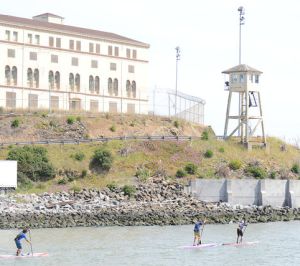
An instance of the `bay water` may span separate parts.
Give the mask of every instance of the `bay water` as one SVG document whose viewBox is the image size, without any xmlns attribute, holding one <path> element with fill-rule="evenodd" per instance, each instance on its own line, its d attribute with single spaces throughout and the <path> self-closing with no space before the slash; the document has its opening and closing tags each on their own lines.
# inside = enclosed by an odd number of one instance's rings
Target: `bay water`
<svg viewBox="0 0 300 266">
<path fill-rule="evenodd" d="M 300 220 L 291 222 L 285 222 L 249 224 L 245 232 L 244 241 L 259 241 L 256 245 L 238 247 L 230 246 L 220 246 L 203 249 L 183 249 L 181 246 L 192 245 L 193 239 L 193 225 L 176 226 L 106 227 L 73 228 L 57 229 L 31 229 L 31 235 L 34 252 L 45 252 L 50 253 L 48 257 L 19 258 L 15 259 L 0 259 L 0 265 L 46 265 L 72 266 L 76 265 L 85 266 L 103 265 L 134 266 L 170 265 L 174 266 L 185 265 L 203 265 L 207 266 L 224 265 L 238 266 L 265 265 L 277 266 L 294 265 L 300 265 Z M 203 236 L 203 243 L 221 243 L 236 242 L 236 224 L 228 224 L 226 225 L 205 225 Z M 13 240 L 19 230 L 0 230 L 0 254 L 14 254 L 16 248 Z M 23 241 L 24 253 L 30 252 L 30 245 Z"/>
</svg>

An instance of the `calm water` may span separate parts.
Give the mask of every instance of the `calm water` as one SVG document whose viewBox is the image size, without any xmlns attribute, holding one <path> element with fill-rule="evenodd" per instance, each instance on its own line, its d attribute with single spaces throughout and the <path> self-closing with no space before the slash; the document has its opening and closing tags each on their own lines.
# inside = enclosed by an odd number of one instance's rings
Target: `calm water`
<svg viewBox="0 0 300 266">
<path fill-rule="evenodd" d="M 34 252 L 48 252 L 50 257 L 42 258 L 0 260 L 0 265 L 74 265 L 116 265 L 120 266 L 127 265 L 199 265 L 241 265 L 245 266 L 256 265 L 300 265 L 300 222 L 256 224 L 249 225 L 246 231 L 244 241 L 259 241 L 258 245 L 241 247 L 223 246 L 199 250 L 183 250 L 180 246 L 192 244 L 193 238 L 193 226 L 135 227 L 74 228 L 70 229 L 46 229 L 32 230 L 31 234 Z M 203 242 L 230 242 L 235 241 L 236 224 L 228 225 L 207 225 L 204 230 Z M 14 230 L 1 230 L 0 245 L 0 254 L 9 254 L 15 251 L 13 240 L 18 231 Z M 30 251 L 29 245 L 24 243 L 24 251 Z"/>
</svg>

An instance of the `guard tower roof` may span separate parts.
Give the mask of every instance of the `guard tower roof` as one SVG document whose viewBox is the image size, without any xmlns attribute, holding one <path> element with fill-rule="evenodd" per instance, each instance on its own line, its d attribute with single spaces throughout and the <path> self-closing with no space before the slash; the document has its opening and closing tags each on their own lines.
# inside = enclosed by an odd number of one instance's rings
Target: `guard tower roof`
<svg viewBox="0 0 300 266">
<path fill-rule="evenodd" d="M 254 73 L 260 74 L 264 72 L 262 72 L 249 66 L 245 64 L 241 64 L 226 70 L 221 73 L 226 74 L 227 74 L 239 72 L 243 72 Z"/>
</svg>

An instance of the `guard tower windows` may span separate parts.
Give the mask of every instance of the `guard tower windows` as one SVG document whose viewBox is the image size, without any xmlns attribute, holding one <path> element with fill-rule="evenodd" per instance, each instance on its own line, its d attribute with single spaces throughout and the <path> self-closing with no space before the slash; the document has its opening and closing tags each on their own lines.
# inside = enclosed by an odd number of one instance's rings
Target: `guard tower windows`
<svg viewBox="0 0 300 266">
<path fill-rule="evenodd" d="M 255 75 L 255 83 L 259 83 L 259 75 Z"/>
<path fill-rule="evenodd" d="M 244 83 L 245 79 L 244 81 L 244 74 L 240 74 L 239 77 L 239 81 L 240 83 Z"/>
<path fill-rule="evenodd" d="M 231 83 L 237 83 L 238 82 L 238 78 L 237 74 L 232 74 L 231 77 Z"/>
</svg>

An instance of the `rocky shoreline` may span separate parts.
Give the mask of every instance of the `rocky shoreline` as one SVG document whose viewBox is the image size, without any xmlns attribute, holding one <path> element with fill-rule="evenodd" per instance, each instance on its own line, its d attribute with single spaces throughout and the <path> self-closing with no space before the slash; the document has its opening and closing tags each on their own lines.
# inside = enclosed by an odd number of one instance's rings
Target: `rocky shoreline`
<svg viewBox="0 0 300 266">
<path fill-rule="evenodd" d="M 40 195 L 32 194 L 28 195 L 14 194 L 0 196 L 0 229 L 19 228 L 27 226 L 34 228 L 58 228 L 82 226 L 111 226 L 115 225 L 122 226 L 153 225 L 172 225 L 191 224 L 196 219 L 206 219 L 208 223 L 224 223 L 235 222 L 245 216 L 249 223 L 262 222 L 300 220 L 300 208 L 273 208 L 270 206 L 231 206 L 226 203 L 207 203 L 193 198 L 183 191 L 183 186 L 176 182 L 168 182 L 164 180 L 158 179 L 150 183 L 137 185 L 135 194 L 131 197 L 125 195 L 120 188 L 89 189 L 85 189 L 79 192 L 70 192 L 44 193 Z"/>
</svg>

